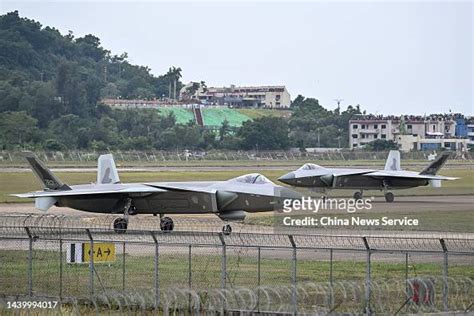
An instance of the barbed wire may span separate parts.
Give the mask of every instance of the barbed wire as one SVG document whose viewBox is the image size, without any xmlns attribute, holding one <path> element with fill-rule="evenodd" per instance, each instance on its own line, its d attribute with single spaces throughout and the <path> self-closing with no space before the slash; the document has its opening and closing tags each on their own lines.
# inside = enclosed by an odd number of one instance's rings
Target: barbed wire
<svg viewBox="0 0 474 316">
<path fill-rule="evenodd" d="M 474 254 L 474 239 L 470 238 L 469 234 L 455 233 L 439 233 L 437 238 L 428 233 L 392 234 L 386 237 L 382 234 L 366 236 L 357 234 L 320 234 L 320 232 L 300 234 L 269 233 L 261 233 L 255 225 L 237 225 L 238 229 L 230 235 L 224 235 L 219 232 L 221 225 L 219 220 L 207 220 L 180 219 L 181 227 L 172 232 L 164 232 L 157 230 L 159 219 L 154 223 L 148 218 L 144 219 L 130 220 L 130 227 L 126 234 L 116 234 L 112 227 L 114 215 L 94 216 L 79 216 L 42 214 L 12 215 L 0 215 L 0 238 L 28 238 L 29 231 L 37 239 L 53 240 L 64 239 L 80 239 L 89 240 L 89 232 L 94 240 L 153 243 L 157 240 L 159 244 L 181 244 L 185 245 L 198 244 L 220 246 L 225 239 L 226 246 L 245 247 L 293 248 L 291 238 L 296 248 L 305 249 L 333 249 L 367 251 L 391 251 L 444 252 L 441 240 L 449 253 L 457 253 Z M 249 226 L 254 230 L 247 230 Z"/>
<path fill-rule="evenodd" d="M 76 298 L 65 298 L 61 301 L 63 310 L 71 309 L 72 313 L 80 315 L 92 312 L 113 314 L 159 310 L 165 315 L 180 313 L 199 315 L 207 313 L 243 312 L 278 313 L 319 314 L 337 313 L 362 314 L 368 306 L 373 313 L 393 314 L 402 313 L 431 313 L 453 311 L 468 313 L 472 309 L 474 281 L 471 277 L 457 278 L 427 277 L 406 280 L 394 279 L 377 280 L 370 283 L 371 294 L 369 304 L 366 300 L 366 292 L 368 284 L 364 281 L 338 281 L 333 284 L 308 282 L 300 284 L 296 287 L 283 285 L 271 286 L 197 289 L 181 288 L 168 288 L 162 291 L 157 301 L 156 293 L 152 290 L 132 289 L 125 291 L 109 291 L 91 296 Z M 446 280 L 449 284 L 449 306 L 443 306 L 440 291 Z M 296 293 L 297 301 L 295 306 L 291 296 Z M 0 302 L 8 300 L 12 298 L 2 297 Z M 14 297 L 18 300 L 27 298 Z"/>
</svg>

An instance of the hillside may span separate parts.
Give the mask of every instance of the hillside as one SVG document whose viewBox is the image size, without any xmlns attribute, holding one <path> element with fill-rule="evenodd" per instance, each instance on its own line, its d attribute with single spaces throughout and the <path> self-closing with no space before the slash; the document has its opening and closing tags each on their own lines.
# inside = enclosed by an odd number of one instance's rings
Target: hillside
<svg viewBox="0 0 474 316">
<path fill-rule="evenodd" d="M 63 35 L 55 27 L 43 26 L 38 22 L 21 16 L 18 11 L 0 15 L 0 150 L 65 150 L 69 149 L 108 150 L 135 150 L 187 148 L 216 149 L 283 149 L 290 147 L 333 147 L 339 144 L 347 146 L 348 134 L 348 120 L 353 116 L 361 113 L 360 108 L 350 106 L 344 111 L 331 111 L 324 108 L 317 99 L 299 96 L 292 102 L 291 111 L 249 109 L 207 108 L 202 111 L 204 124 L 213 127 L 212 131 L 194 124 L 193 113 L 186 109 L 138 110 L 114 110 L 102 104 L 99 100 L 110 98 L 133 99 L 154 99 L 168 96 L 170 83 L 176 82 L 176 90 L 181 88 L 181 68 L 172 66 L 166 74 L 155 77 L 147 66 L 132 65 L 127 60 L 127 53 L 115 54 L 102 46 L 99 38 L 91 34 L 76 38 L 73 32 Z"/>
</svg>

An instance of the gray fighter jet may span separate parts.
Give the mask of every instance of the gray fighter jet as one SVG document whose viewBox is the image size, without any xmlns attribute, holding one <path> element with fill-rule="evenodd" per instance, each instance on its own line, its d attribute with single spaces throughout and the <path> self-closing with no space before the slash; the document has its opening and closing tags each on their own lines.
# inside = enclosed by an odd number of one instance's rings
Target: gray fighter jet
<svg viewBox="0 0 474 316">
<path fill-rule="evenodd" d="M 159 214 L 161 218 L 160 227 L 162 231 L 173 231 L 174 224 L 171 218 L 162 216 L 166 214 L 192 214 L 211 213 L 216 215 L 224 221 L 234 221 L 243 220 L 248 212 L 261 212 L 281 209 L 284 199 L 296 199 L 301 198 L 301 194 L 295 191 L 275 184 L 261 174 L 248 174 L 225 181 L 187 182 L 121 183 L 113 158 L 111 154 L 101 155 L 98 162 L 97 184 L 66 185 L 58 178 L 39 160 L 33 154 L 27 154 L 26 158 L 32 169 L 43 185 L 45 190 L 21 194 L 13 194 L 18 197 L 35 199 L 35 205 L 39 210 L 46 211 L 53 205 L 60 207 L 69 207 L 77 210 L 100 213 L 116 213 L 125 215 L 116 219 L 113 224 L 114 229 L 118 234 L 126 231 L 128 224 L 128 216 L 138 214 Z M 230 225 L 226 224 L 223 228 L 224 233 L 229 234 L 232 230 Z"/>
<path fill-rule="evenodd" d="M 325 194 L 327 190 L 338 189 L 353 189 L 360 190 L 354 193 L 354 199 L 359 200 L 363 198 L 363 190 L 383 190 L 387 202 L 394 202 L 394 194 L 388 190 L 411 188 L 430 184 L 434 187 L 441 187 L 441 180 L 454 180 L 458 178 L 441 176 L 435 175 L 444 164 L 449 156 L 448 152 L 443 153 L 427 167 L 421 173 L 401 170 L 400 163 L 400 151 L 392 150 L 389 154 L 384 170 L 362 169 L 336 168 L 327 168 L 311 163 L 307 163 L 295 171 L 289 173 L 282 176 L 278 180 L 287 184 L 298 187 L 309 187 Z"/>
</svg>

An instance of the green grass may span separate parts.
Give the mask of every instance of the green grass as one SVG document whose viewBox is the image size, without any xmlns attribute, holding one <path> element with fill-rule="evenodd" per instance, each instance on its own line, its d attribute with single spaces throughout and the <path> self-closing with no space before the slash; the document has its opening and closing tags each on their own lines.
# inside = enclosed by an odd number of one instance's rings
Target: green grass
<svg viewBox="0 0 474 316">
<path fill-rule="evenodd" d="M 205 126 L 221 126 L 225 119 L 228 121 L 230 126 L 237 127 L 242 126 L 243 122 L 250 120 L 251 118 L 233 109 L 227 108 L 204 108 L 202 111 L 204 123 Z"/>
<path fill-rule="evenodd" d="M 180 108 L 168 108 L 162 107 L 164 108 L 159 108 L 159 113 L 164 116 L 166 116 L 170 114 L 168 113 L 173 113 L 175 117 L 178 124 L 186 124 L 190 121 L 194 121 L 194 115 L 190 109 Z"/>
<path fill-rule="evenodd" d="M 278 110 L 264 109 L 266 110 L 258 109 L 254 109 L 248 108 L 250 109 L 237 109 L 238 112 L 251 118 L 254 119 L 260 118 L 265 116 L 278 117 L 290 117 L 291 113 L 291 111 L 287 110 Z"/>
<path fill-rule="evenodd" d="M 0 275 L 2 282 L 0 293 L 10 295 L 26 293 L 28 268 L 27 251 L 11 250 L 0 250 Z M 59 277 L 60 265 L 59 252 L 55 251 L 35 250 L 33 257 L 33 286 L 35 294 L 59 295 Z M 194 289 L 216 288 L 220 286 L 221 257 L 219 248 L 204 248 L 205 254 L 195 248 L 202 254 L 192 253 L 192 284 Z M 230 287 L 248 287 L 252 288 L 257 286 L 257 260 L 254 252 L 248 253 L 243 248 L 243 253 L 239 256 L 228 251 L 227 264 L 228 277 L 227 282 Z M 188 276 L 189 268 L 186 252 L 173 254 L 169 252 L 160 255 L 159 264 L 160 282 L 161 288 L 174 287 L 188 287 Z M 291 281 L 291 251 L 276 258 L 271 249 L 263 249 L 261 263 L 261 285 L 288 285 Z M 154 260 L 152 255 L 133 256 L 127 254 L 125 258 L 125 289 L 150 289 L 153 285 Z M 63 296 L 87 296 L 90 270 L 87 264 L 68 264 L 63 260 Z M 333 267 L 333 281 L 363 281 L 365 276 L 365 257 L 362 253 L 357 259 L 344 259 L 346 255 L 342 252 L 335 252 Z M 122 255 L 118 254 L 115 262 L 107 264 L 103 263 L 96 263 L 95 287 L 99 290 L 122 290 L 123 274 Z M 299 258 L 297 266 L 297 282 L 327 282 L 329 278 L 329 261 L 305 259 Z M 395 262 L 385 262 L 374 255 L 372 266 L 372 280 L 398 279 L 403 280 L 405 275 L 404 255 L 400 255 Z M 409 263 L 408 277 L 423 276 L 442 277 L 442 264 L 430 262 L 433 258 L 413 255 Z M 455 278 L 467 277 L 474 278 L 474 266 L 468 263 L 450 263 L 449 276 Z M 140 247 L 146 252 L 153 253 L 153 246 L 129 245 L 130 249 Z M 302 256 L 313 251 L 305 250 L 297 252 Z"/>
</svg>

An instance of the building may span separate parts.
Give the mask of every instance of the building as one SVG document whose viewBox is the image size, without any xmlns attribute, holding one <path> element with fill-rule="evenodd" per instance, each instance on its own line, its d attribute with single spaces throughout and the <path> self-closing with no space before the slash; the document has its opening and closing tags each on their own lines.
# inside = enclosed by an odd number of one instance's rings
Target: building
<svg viewBox="0 0 474 316">
<path fill-rule="evenodd" d="M 231 106 L 238 107 L 259 107 L 280 109 L 289 108 L 291 103 L 291 97 L 285 86 L 244 86 L 240 87 L 233 85 L 229 87 L 204 87 L 199 83 L 191 82 L 182 88 L 180 92 L 180 100 L 192 99 L 199 100 L 202 104 Z"/>
<path fill-rule="evenodd" d="M 420 136 L 406 135 L 398 135 L 395 142 L 400 146 L 400 150 L 406 152 L 414 150 L 431 151 L 436 151 L 442 149 L 457 151 L 463 151 L 467 150 L 469 141 L 467 138 L 448 138 L 438 137 L 424 138 Z"/>
<path fill-rule="evenodd" d="M 361 147 L 377 139 L 387 140 L 391 140 L 399 144 L 403 150 L 427 150 L 436 149 L 441 147 L 459 150 L 465 148 L 465 142 L 461 141 L 454 141 L 454 139 L 466 138 L 467 128 L 462 127 L 464 123 L 464 116 L 460 114 L 433 114 L 428 116 L 416 116 L 412 115 L 396 116 L 368 115 L 361 115 L 356 118 L 349 121 L 349 144 L 351 149 Z"/>
<path fill-rule="evenodd" d="M 468 139 L 468 145 L 473 146 L 474 146 L 474 117 L 471 117 L 469 121 L 467 121 L 466 128 L 466 135 Z"/>
</svg>

